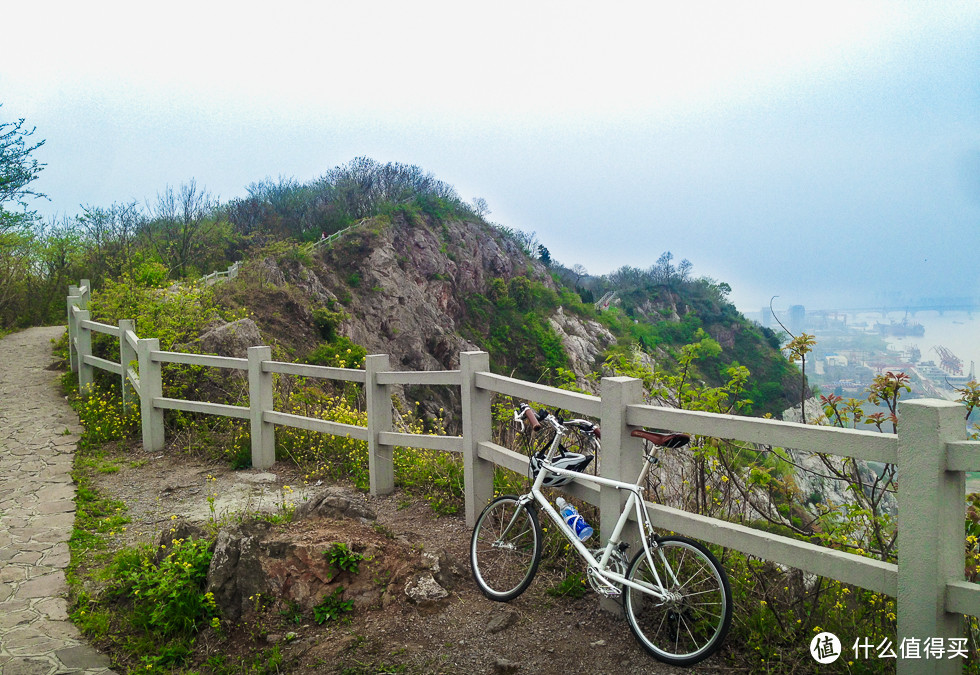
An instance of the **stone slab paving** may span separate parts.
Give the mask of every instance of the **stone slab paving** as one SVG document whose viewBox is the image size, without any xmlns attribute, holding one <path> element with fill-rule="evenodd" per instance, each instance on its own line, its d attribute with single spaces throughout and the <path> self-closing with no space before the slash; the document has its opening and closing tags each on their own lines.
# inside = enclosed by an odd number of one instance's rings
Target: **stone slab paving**
<svg viewBox="0 0 980 675">
<path fill-rule="evenodd" d="M 110 674 L 109 659 L 88 645 L 68 618 L 65 573 L 69 560 L 68 542 L 75 517 L 75 487 L 69 474 L 80 429 L 78 418 L 62 396 L 58 385 L 59 371 L 47 370 L 53 361 L 51 340 L 62 336 L 65 327 L 41 327 L 15 333 L 0 340 L 0 675 Z"/>
</svg>

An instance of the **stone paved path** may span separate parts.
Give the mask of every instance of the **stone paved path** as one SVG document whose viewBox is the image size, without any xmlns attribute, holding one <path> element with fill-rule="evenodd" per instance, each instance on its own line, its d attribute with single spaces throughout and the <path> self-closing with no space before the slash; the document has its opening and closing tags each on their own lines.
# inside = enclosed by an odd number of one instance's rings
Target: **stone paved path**
<svg viewBox="0 0 980 675">
<path fill-rule="evenodd" d="M 80 429 L 77 416 L 59 393 L 58 372 L 45 369 L 53 360 L 50 340 L 61 336 L 65 327 L 45 327 L 26 330 L 0 339 L 0 674 L 5 675 L 52 675 L 66 673 L 97 675 L 111 673 L 108 659 L 87 644 L 67 617 L 65 569 L 69 562 L 68 541 L 75 517 L 75 487 L 69 474 Z"/>
</svg>

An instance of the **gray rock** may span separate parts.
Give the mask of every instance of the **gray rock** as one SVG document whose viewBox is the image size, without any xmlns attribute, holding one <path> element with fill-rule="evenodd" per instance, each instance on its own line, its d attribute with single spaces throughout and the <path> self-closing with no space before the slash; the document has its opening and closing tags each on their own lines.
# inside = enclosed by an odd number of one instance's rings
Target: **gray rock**
<svg viewBox="0 0 980 675">
<path fill-rule="evenodd" d="M 232 322 L 215 326 L 201 336 L 197 341 L 202 352 L 237 358 L 247 358 L 247 351 L 249 347 L 263 345 L 263 340 L 257 325 L 251 319 L 245 318 Z"/>
<path fill-rule="evenodd" d="M 448 597 L 448 592 L 436 582 L 431 573 L 425 573 L 409 581 L 406 587 L 405 592 L 409 599 L 417 604 L 423 605 L 440 601 Z"/>
<path fill-rule="evenodd" d="M 494 673 L 501 675 L 507 675 L 517 673 L 520 668 L 520 664 L 508 660 L 504 658 L 498 658 L 494 664 Z"/>
<path fill-rule="evenodd" d="M 298 506 L 293 518 L 305 518 L 313 515 L 336 518 L 344 517 L 349 518 L 359 518 L 374 521 L 377 517 L 376 513 L 360 500 L 352 497 L 342 489 L 337 487 L 329 487 Z"/>
<path fill-rule="evenodd" d="M 518 618 L 518 614 L 511 610 L 502 610 L 496 612 L 491 616 L 486 625 L 486 629 L 489 633 L 494 634 L 502 631 L 517 623 Z"/>
</svg>

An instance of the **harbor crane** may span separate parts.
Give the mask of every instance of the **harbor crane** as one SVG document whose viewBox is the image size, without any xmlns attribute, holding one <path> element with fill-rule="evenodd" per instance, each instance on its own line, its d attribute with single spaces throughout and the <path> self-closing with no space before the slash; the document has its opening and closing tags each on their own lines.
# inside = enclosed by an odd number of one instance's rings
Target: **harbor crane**
<svg viewBox="0 0 980 675">
<path fill-rule="evenodd" d="M 942 345 L 937 345 L 932 348 L 939 356 L 941 361 L 940 368 L 953 375 L 961 375 L 963 371 L 963 363 L 961 359 L 953 354 L 949 349 Z"/>
</svg>

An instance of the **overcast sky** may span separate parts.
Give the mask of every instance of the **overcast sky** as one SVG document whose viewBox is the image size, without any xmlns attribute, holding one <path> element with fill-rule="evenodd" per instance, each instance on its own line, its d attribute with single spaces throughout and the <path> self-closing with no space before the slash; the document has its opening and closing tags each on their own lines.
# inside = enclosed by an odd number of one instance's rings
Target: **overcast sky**
<svg viewBox="0 0 980 675">
<path fill-rule="evenodd" d="M 556 260 L 603 274 L 624 265 L 650 267 L 664 250 L 694 263 L 694 273 L 730 283 L 738 308 L 755 312 L 775 294 L 777 307 L 801 302 L 810 308 L 870 305 L 881 293 L 978 295 L 977 234 L 980 223 L 980 2 L 881 2 L 492 2 L 279 2 L 267 5 L 197 2 L 140 3 L 32 1 L 3 29 L 0 120 L 24 117 L 46 143 L 36 154 L 47 166 L 35 186 L 51 198 L 34 206 L 46 217 L 77 214 L 81 206 L 152 200 L 164 188 L 194 179 L 223 201 L 243 195 L 248 184 L 279 175 L 307 181 L 358 156 L 417 165 L 456 187 L 462 198 L 484 197 L 496 222 L 536 233 Z"/>
</svg>

